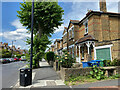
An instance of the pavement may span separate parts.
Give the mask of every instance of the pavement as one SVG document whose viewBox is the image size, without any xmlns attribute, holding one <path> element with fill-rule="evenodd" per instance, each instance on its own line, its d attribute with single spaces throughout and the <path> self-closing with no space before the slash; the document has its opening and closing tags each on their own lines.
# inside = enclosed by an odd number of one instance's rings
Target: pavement
<svg viewBox="0 0 120 90">
<path fill-rule="evenodd" d="M 18 82 L 15 86 L 14 88 L 38 88 L 47 87 L 56 86 L 60 86 L 64 87 L 65 86 L 66 87 L 64 83 L 60 78 L 56 72 L 53 68 L 54 67 L 52 67 L 44 60 L 40 62 L 40 68 L 36 69 L 33 69 L 32 77 L 32 81 L 34 81 L 31 83 L 33 84 L 25 87 L 19 85 L 19 80 Z"/>
<path fill-rule="evenodd" d="M 24 90 L 29 89 L 27 90 L 31 89 L 30 90 L 34 89 L 36 90 L 42 88 L 42 89 L 44 88 L 48 89 L 47 88 L 51 89 L 50 88 L 53 90 L 54 89 L 56 90 L 56 88 L 62 90 L 62 89 L 69 90 L 78 90 L 76 89 L 82 90 L 80 89 L 85 90 L 98 90 L 96 89 L 103 90 L 119 90 L 118 87 L 120 88 L 120 80 L 118 79 L 114 80 L 110 80 L 102 81 L 91 83 L 76 85 L 70 86 L 66 86 L 64 83 L 53 68 L 54 67 L 52 67 L 44 60 L 40 62 L 40 68 L 36 69 L 33 69 L 32 85 L 24 87 L 20 86 L 19 85 L 19 81 L 14 88 L 22 88 L 23 90 L 26 89 Z"/>
</svg>

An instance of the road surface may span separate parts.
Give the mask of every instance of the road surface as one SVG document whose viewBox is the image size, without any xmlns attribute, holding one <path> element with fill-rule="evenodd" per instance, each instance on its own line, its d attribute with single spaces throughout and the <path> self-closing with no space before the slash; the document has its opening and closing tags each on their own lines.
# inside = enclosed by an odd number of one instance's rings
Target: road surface
<svg viewBox="0 0 120 90">
<path fill-rule="evenodd" d="M 5 64 L 1 64 L 0 67 L 2 66 L 2 70 L 1 68 L 0 72 L 2 72 L 2 88 L 12 88 L 17 82 L 19 78 L 19 69 L 27 64 L 27 62 L 21 61 L 17 61 L 19 62 L 14 62 Z M 1 76 L 1 75 L 0 74 L 0 76 Z"/>
</svg>

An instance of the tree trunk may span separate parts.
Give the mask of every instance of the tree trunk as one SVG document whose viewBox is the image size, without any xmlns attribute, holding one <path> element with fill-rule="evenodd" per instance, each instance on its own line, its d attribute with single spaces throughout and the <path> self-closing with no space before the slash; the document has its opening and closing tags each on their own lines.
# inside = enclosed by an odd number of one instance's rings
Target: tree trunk
<svg viewBox="0 0 120 90">
<path fill-rule="evenodd" d="M 38 36 L 40 39 L 43 33 L 43 30 L 40 25 L 39 23 L 38 25 Z"/>
</svg>

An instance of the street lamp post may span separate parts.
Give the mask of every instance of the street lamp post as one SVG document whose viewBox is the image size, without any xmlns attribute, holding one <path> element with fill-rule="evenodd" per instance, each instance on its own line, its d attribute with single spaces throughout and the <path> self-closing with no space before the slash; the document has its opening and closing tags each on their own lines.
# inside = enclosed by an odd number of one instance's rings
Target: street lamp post
<svg viewBox="0 0 120 90">
<path fill-rule="evenodd" d="M 34 14 L 34 0 L 32 2 L 32 11 L 31 24 L 31 48 L 30 61 L 30 67 L 32 70 L 32 62 L 33 52 L 32 54 L 33 50 L 33 26 L 34 18 L 33 20 Z"/>
<path fill-rule="evenodd" d="M 12 52 L 11 59 L 13 56 L 13 42 L 17 40 L 12 40 Z"/>
</svg>

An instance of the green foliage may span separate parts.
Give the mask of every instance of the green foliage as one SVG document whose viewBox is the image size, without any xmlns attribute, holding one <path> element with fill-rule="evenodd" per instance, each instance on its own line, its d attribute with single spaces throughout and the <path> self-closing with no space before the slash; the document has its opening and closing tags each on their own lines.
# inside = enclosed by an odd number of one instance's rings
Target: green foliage
<svg viewBox="0 0 120 90">
<path fill-rule="evenodd" d="M 49 35 L 53 33 L 54 33 L 56 27 L 57 29 L 62 23 L 62 19 L 63 21 L 62 16 L 64 11 L 58 4 L 58 2 L 34 2 L 34 34 L 38 33 L 39 30 L 39 34 L 42 34 L 40 35 L 45 34 Z M 20 19 L 20 21 L 23 25 L 24 26 L 28 27 L 26 28 L 30 30 L 31 30 L 31 11 L 32 3 L 30 2 L 23 2 L 25 3 L 20 3 L 21 7 L 20 6 L 20 11 L 17 11 L 18 15 L 18 16 Z"/>
<path fill-rule="evenodd" d="M 118 59 L 113 59 L 115 60 L 110 61 L 112 60 L 104 60 L 103 62 L 105 67 L 106 66 L 120 66 L 120 60 Z"/>
<path fill-rule="evenodd" d="M 2 58 L 10 58 L 12 54 L 10 50 L 9 52 L 7 49 L 4 49 L 0 50 L 1 55 L 2 53 Z"/>
<path fill-rule="evenodd" d="M 51 44 L 51 40 L 50 42 L 48 38 L 46 35 L 42 35 L 41 38 L 38 38 L 38 35 L 36 35 L 34 36 L 33 45 L 33 66 L 34 68 L 38 68 L 39 66 L 39 61 L 41 61 L 44 56 L 46 48 L 49 47 L 46 45 Z M 30 39 L 27 39 L 26 43 L 27 41 L 27 44 L 30 44 Z M 30 51 L 30 50 L 29 49 L 29 51 Z M 29 56 L 30 56 L 30 55 L 29 54 Z M 29 60 L 30 60 L 30 59 L 29 58 Z"/>
<path fill-rule="evenodd" d="M 54 59 L 55 55 L 54 52 L 46 52 L 45 56 L 45 60 L 49 61 L 47 62 L 53 61 L 54 63 L 55 59 L 55 57 Z"/>
<path fill-rule="evenodd" d="M 26 54 L 25 56 L 27 61 L 29 62 L 30 60 L 30 54 Z"/>
<path fill-rule="evenodd" d="M 120 74 L 118 74 L 108 77 L 110 79 L 116 79 L 120 78 Z"/>
<path fill-rule="evenodd" d="M 105 66 L 111 66 L 111 60 L 105 60 L 103 61 L 104 65 Z"/>
<path fill-rule="evenodd" d="M 59 64 L 63 67 L 68 68 L 72 68 L 70 67 L 74 64 L 72 63 L 75 63 L 75 59 L 73 58 L 72 57 L 70 54 L 69 55 L 67 51 L 62 51 L 65 53 L 63 55 L 58 57 Z"/>
<path fill-rule="evenodd" d="M 34 35 L 33 46 L 33 67 L 39 67 L 39 61 L 44 57 L 45 51 L 47 47 L 48 44 L 50 44 L 50 42 L 48 38 L 49 35 L 50 37 L 52 33 L 53 34 L 55 30 L 55 28 L 57 28 L 63 23 L 60 21 L 64 20 L 62 18 L 63 12 L 62 8 L 59 6 L 57 2 L 34 2 L 34 20 L 33 31 Z M 31 13 L 32 3 L 30 2 L 25 2 L 23 3 L 19 3 L 21 4 L 20 11 L 17 11 L 18 15 L 18 17 L 20 18 L 20 22 L 29 30 L 28 34 L 31 30 Z M 30 38 L 28 38 L 26 42 L 27 42 L 28 46 L 31 42 L 30 41 Z"/>
<path fill-rule="evenodd" d="M 95 79 L 99 80 L 106 78 L 104 76 L 105 72 L 104 69 L 102 69 L 98 68 L 95 64 L 92 68 L 92 71 L 90 71 L 90 74 L 92 78 L 97 78 Z"/>
<path fill-rule="evenodd" d="M 120 66 L 120 59 L 114 59 L 111 63 L 112 66 Z"/>
</svg>

